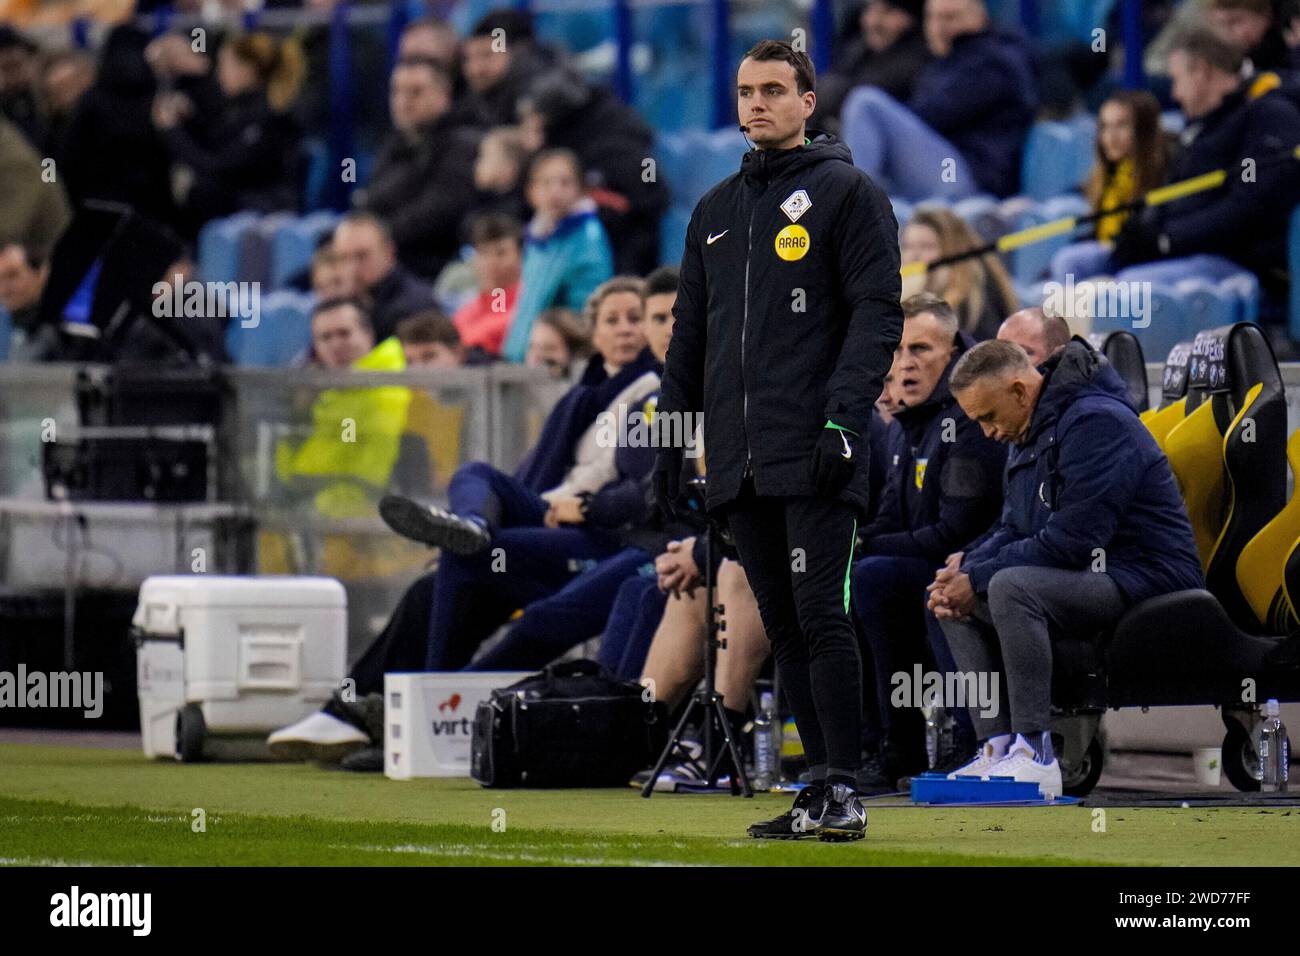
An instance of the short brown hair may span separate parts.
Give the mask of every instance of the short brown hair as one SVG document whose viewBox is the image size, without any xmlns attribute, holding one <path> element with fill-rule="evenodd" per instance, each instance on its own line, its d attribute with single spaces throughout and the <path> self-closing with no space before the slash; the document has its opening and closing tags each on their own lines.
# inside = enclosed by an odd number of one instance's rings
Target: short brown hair
<svg viewBox="0 0 1300 956">
<path fill-rule="evenodd" d="M 786 61 L 794 70 L 796 77 L 796 90 L 800 94 L 815 90 L 815 69 L 807 53 L 795 50 L 790 42 L 783 40 L 769 40 L 760 41 L 750 48 L 743 59 L 752 59 L 756 61 Z"/>
<path fill-rule="evenodd" d="M 453 322 L 439 309 L 430 309 L 408 316 L 397 324 L 395 333 L 401 344 L 440 344 L 452 349 L 458 348 L 461 344 L 460 336 Z"/>
<path fill-rule="evenodd" d="M 910 297 L 902 302 L 902 312 L 905 320 L 924 314 L 933 315 L 940 325 L 951 333 L 955 341 L 960 325 L 956 312 L 950 304 L 940 296 L 932 292 L 921 292 Z"/>
<path fill-rule="evenodd" d="M 1238 51 L 1208 28 L 1198 25 L 1194 25 L 1176 32 L 1169 48 L 1169 53 L 1182 52 L 1190 59 L 1203 62 L 1222 72 L 1235 75 L 1240 72 L 1243 62 L 1243 54 Z"/>
<path fill-rule="evenodd" d="M 1018 344 L 996 339 L 982 342 L 974 346 L 958 360 L 951 373 L 949 382 L 950 390 L 955 393 L 969 388 L 978 380 L 1011 372 L 1031 370 L 1032 366 L 1025 351 Z"/>
<path fill-rule="evenodd" d="M 1240 10 L 1254 13 L 1266 17 L 1271 18 L 1275 17 L 1274 0 L 1210 0 L 1209 9 L 1216 10 Z"/>
<path fill-rule="evenodd" d="M 502 213 L 485 213 L 472 220 L 469 231 L 470 243 L 476 247 L 486 243 L 506 239 L 512 240 L 518 245 L 523 246 L 523 228 L 521 223 L 512 216 Z"/>
<path fill-rule="evenodd" d="M 356 311 L 360 326 L 373 332 L 373 323 L 370 313 L 370 304 L 365 298 L 354 296 L 344 296 L 323 300 L 314 305 L 311 312 L 311 317 L 313 321 L 318 315 L 342 308 L 350 308 Z"/>
</svg>

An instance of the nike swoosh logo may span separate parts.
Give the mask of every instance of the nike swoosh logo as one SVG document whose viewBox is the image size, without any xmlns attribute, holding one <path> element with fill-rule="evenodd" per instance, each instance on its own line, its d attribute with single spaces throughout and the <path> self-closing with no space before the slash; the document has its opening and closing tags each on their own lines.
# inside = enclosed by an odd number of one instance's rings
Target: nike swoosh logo
<svg viewBox="0 0 1300 956">
<path fill-rule="evenodd" d="M 707 237 L 706 244 L 710 245 L 727 234 L 730 230 L 728 229 L 716 235 L 711 234 Z"/>
<path fill-rule="evenodd" d="M 851 460 L 852 456 L 852 449 L 848 442 L 846 437 L 841 430 L 841 438 L 844 446 L 844 450 L 841 456 L 844 460 Z"/>
</svg>

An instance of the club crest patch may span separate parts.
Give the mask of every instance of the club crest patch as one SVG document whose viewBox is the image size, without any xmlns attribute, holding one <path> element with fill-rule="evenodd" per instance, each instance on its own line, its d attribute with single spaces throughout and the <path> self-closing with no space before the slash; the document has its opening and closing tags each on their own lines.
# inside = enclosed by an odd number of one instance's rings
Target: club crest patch
<svg viewBox="0 0 1300 956">
<path fill-rule="evenodd" d="M 919 491 L 923 486 L 928 459 L 917 459 L 915 462 L 915 486 Z"/>
<path fill-rule="evenodd" d="M 812 205 L 809 195 L 804 189 L 799 189 L 794 192 L 781 204 L 780 208 L 792 222 L 796 222 Z"/>
<path fill-rule="evenodd" d="M 806 229 L 798 225 L 792 224 L 783 228 L 776 236 L 774 246 L 776 254 L 784 261 L 796 261 L 802 259 L 807 253 L 810 247 L 810 238 Z"/>
</svg>

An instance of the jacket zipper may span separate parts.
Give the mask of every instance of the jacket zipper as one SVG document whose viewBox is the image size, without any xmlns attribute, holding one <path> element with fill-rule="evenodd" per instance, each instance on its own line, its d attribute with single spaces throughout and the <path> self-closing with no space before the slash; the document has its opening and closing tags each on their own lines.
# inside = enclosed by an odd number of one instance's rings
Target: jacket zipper
<svg viewBox="0 0 1300 956">
<path fill-rule="evenodd" d="M 743 475 L 752 475 L 752 456 L 748 440 L 747 419 L 748 397 L 745 382 L 745 343 L 748 313 L 749 293 L 750 260 L 752 252 L 752 229 L 754 214 L 757 207 L 756 201 L 751 209 L 748 226 L 745 278 L 742 319 L 741 352 L 742 410 L 742 429 L 746 446 L 746 463 Z"/>
</svg>

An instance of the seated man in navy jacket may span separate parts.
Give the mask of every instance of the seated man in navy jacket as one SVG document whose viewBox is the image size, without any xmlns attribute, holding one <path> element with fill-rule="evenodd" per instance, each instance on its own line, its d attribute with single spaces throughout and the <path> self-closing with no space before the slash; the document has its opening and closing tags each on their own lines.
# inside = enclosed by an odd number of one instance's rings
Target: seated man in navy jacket
<svg viewBox="0 0 1300 956">
<path fill-rule="evenodd" d="M 863 530 L 851 587 L 855 621 L 864 647 L 864 743 L 868 752 L 858 782 L 863 792 L 891 792 L 899 777 L 926 769 L 920 712 L 909 693 L 903 707 L 894 706 L 895 675 L 912 677 L 914 664 L 926 664 L 925 588 L 948 555 L 989 529 L 1001 509 L 1001 474 L 1007 453 L 962 412 L 948 386 L 950 370 L 973 341 L 962 332 L 952 307 L 936 294 L 922 293 L 903 302 L 904 328 L 891 371 L 895 396 L 901 403 L 886 434 L 885 481 L 879 505 L 871 522 Z M 968 753 L 975 741 L 968 722 L 964 739 Z M 940 671 L 953 671 L 951 660 L 934 661 Z"/>
<path fill-rule="evenodd" d="M 1204 587 L 1201 566 L 1183 502 L 1167 459 L 1128 402 L 1123 382 L 1101 355 L 1077 338 L 1036 370 L 1020 346 L 1002 340 L 980 343 L 959 360 L 950 377 L 950 387 L 964 411 L 989 436 L 1012 446 L 1005 471 L 1005 502 L 999 523 L 964 554 L 955 554 L 930 586 L 930 600 L 960 671 L 1000 676 L 999 708 L 970 708 L 981 746 L 973 760 L 953 775 L 1004 776 L 1038 783 L 1044 797 L 1060 796 L 1063 782 L 1049 732 L 1054 634 L 1096 632 L 1112 628 L 1130 605 L 1164 593 Z"/>
</svg>

